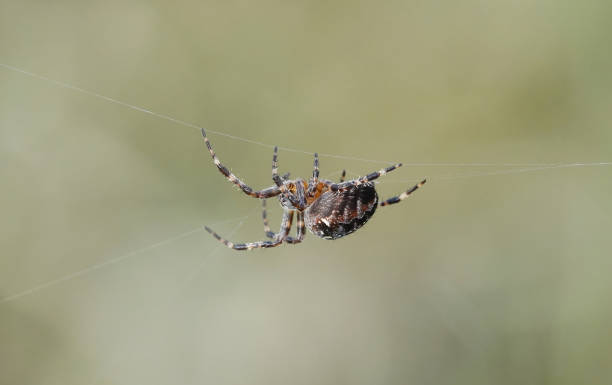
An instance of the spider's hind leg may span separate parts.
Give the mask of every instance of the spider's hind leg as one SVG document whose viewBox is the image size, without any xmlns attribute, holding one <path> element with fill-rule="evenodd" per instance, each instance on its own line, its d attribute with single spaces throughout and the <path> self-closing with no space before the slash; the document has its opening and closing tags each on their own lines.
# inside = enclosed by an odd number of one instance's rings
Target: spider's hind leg
<svg viewBox="0 0 612 385">
<path fill-rule="evenodd" d="M 426 183 L 426 178 L 419 183 L 397 196 L 388 199 L 380 203 L 380 206 L 385 206 L 393 204 L 398 203 L 409 196 L 411 194 Z"/>
<path fill-rule="evenodd" d="M 380 177 L 385 175 L 390 172 L 402 166 L 402 163 L 398 163 L 391 166 L 387 167 L 375 172 L 373 172 L 363 177 L 359 178 L 360 181 L 367 182 L 374 180 Z"/>
<path fill-rule="evenodd" d="M 336 191 L 345 189 L 351 186 L 356 186 L 364 183 L 369 182 L 387 174 L 388 173 L 402 166 L 402 164 L 398 163 L 375 172 L 370 173 L 365 176 L 352 180 L 344 182 L 342 177 L 340 183 L 333 183 L 329 184 L 330 189 L 335 192 Z"/>
</svg>

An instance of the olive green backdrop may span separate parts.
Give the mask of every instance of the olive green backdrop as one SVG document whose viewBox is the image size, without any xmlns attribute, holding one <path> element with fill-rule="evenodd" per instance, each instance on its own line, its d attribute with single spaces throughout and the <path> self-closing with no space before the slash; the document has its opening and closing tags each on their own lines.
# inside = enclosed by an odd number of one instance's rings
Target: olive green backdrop
<svg viewBox="0 0 612 385">
<path fill-rule="evenodd" d="M 0 383 L 5 384 L 549 384 L 608 384 L 612 381 L 611 284 L 612 166 L 563 168 L 498 174 L 526 167 L 404 166 L 377 185 L 381 198 L 396 195 L 424 176 L 431 180 L 404 203 L 380 210 L 364 228 L 343 240 L 325 241 L 308 234 L 303 245 L 240 253 L 222 248 L 200 227 L 206 223 L 237 242 L 263 239 L 258 202 L 237 191 L 214 167 L 197 130 L 0 66 L 0 317 Z M 258 1 L 0 1 L 0 62 L 218 131 L 265 143 L 330 154 L 408 163 L 563 163 L 612 161 L 612 30 L 610 1 Z M 270 186 L 271 149 L 210 133 L 210 138 L 222 161 L 254 187 Z M 385 164 L 322 156 L 322 175 L 336 178 L 344 167 L 354 175 L 372 172 Z M 280 151 L 280 171 L 307 178 L 312 168 L 311 155 Z M 281 210 L 271 201 L 271 223 L 277 228 Z"/>
</svg>

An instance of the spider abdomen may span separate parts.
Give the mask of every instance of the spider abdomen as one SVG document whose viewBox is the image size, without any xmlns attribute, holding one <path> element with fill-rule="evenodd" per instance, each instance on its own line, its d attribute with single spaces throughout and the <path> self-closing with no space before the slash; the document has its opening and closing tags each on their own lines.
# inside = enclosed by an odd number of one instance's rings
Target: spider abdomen
<svg viewBox="0 0 612 385">
<path fill-rule="evenodd" d="M 371 217 L 374 213 L 378 205 L 378 197 L 373 183 L 367 182 L 351 186 L 344 190 L 340 190 L 336 192 L 328 191 L 324 193 L 305 210 L 305 224 L 312 233 L 322 238 L 331 240 L 340 238 L 353 232 L 362 227 Z"/>
</svg>

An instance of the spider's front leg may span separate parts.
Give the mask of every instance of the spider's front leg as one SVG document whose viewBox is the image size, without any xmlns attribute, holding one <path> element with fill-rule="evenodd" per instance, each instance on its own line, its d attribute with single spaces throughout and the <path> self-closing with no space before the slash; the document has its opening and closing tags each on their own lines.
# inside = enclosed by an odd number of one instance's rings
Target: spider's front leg
<svg viewBox="0 0 612 385">
<path fill-rule="evenodd" d="M 319 169 L 319 162 L 318 153 L 314 153 L 313 170 L 312 178 L 309 184 L 309 187 L 307 192 L 308 196 L 313 196 L 314 193 L 318 182 L 320 172 Z"/>
<path fill-rule="evenodd" d="M 297 237 L 295 238 L 287 235 L 284 242 L 294 244 L 299 243 L 304 239 L 305 231 L 304 213 L 297 211 Z M 275 239 L 279 234 L 274 233 L 271 229 L 268 222 L 267 215 L 266 204 L 266 200 L 262 200 L 262 216 L 264 228 L 264 232 L 267 237 L 271 239 Z M 281 229 L 285 228 L 286 226 L 281 225 Z M 283 215 L 283 220 L 285 217 Z"/>
<path fill-rule="evenodd" d="M 267 218 L 266 201 L 262 199 L 262 217 L 264 228 L 264 232 L 267 237 L 271 239 L 277 239 L 281 237 L 284 239 L 288 237 L 289 231 L 292 225 L 293 215 L 293 210 L 284 210 L 280 229 L 279 233 L 274 233 L 271 229 Z M 282 232 L 286 231 L 286 233 Z"/>
<path fill-rule="evenodd" d="M 285 191 L 285 187 L 277 185 L 259 191 L 255 191 L 239 179 L 225 166 L 218 159 L 207 137 L 204 129 L 202 128 L 201 130 L 204 140 L 216 166 L 219 170 L 228 180 L 236 185 L 246 194 L 252 197 L 259 198 L 268 198 L 276 196 Z"/>
<path fill-rule="evenodd" d="M 292 225 L 293 215 L 294 215 L 292 210 L 285 210 L 283 214 L 283 219 L 279 233 L 274 235 L 273 239 L 270 241 L 262 241 L 246 243 L 234 243 L 223 238 L 207 226 L 204 228 L 219 241 L 228 247 L 237 250 L 250 250 L 256 248 L 267 248 L 279 246 L 281 244 L 287 239 Z"/>
<path fill-rule="evenodd" d="M 211 229 L 205 225 L 206 232 L 207 230 L 215 238 L 229 248 L 236 250 L 250 250 L 256 248 L 266 248 L 275 247 L 282 244 L 283 240 L 263 241 L 247 243 L 234 243 L 223 238 Z"/>
<path fill-rule="evenodd" d="M 281 178 L 278 173 L 278 163 L 277 159 L 278 155 L 278 148 L 276 145 L 274 148 L 272 166 L 272 178 L 275 183 L 278 187 L 281 187 L 283 183 L 282 184 L 283 179 L 287 179 L 285 178 Z"/>
<path fill-rule="evenodd" d="M 306 230 L 304 219 L 304 213 L 298 211 L 297 216 L 297 237 L 295 238 L 288 236 L 285 241 L 286 242 L 291 244 L 295 244 L 300 243 L 303 241 L 305 234 L 305 228 Z"/>
</svg>

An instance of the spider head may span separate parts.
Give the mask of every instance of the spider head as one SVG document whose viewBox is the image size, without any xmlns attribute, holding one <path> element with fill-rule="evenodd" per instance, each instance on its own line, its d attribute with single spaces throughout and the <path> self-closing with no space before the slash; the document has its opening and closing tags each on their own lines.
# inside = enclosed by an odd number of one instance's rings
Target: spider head
<svg viewBox="0 0 612 385">
<path fill-rule="evenodd" d="M 281 206 L 291 210 L 295 210 L 304 211 L 307 205 L 306 198 L 306 194 L 307 184 L 304 180 L 300 179 L 294 180 L 284 180 L 283 184 L 287 190 L 279 195 L 279 199 Z"/>
</svg>

